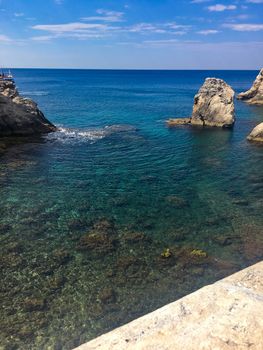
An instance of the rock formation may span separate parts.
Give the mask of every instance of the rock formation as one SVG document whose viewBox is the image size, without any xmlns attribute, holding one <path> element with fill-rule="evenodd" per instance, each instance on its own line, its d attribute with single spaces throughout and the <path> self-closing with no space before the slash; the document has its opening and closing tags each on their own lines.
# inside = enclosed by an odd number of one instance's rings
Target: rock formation
<svg viewBox="0 0 263 350">
<path fill-rule="evenodd" d="M 238 99 L 243 100 L 250 104 L 263 104 L 263 68 L 262 68 L 259 73 L 251 88 L 248 91 L 240 93 L 237 97 Z"/>
<path fill-rule="evenodd" d="M 263 142 L 263 122 L 259 124 L 251 131 L 252 132 L 248 135 L 247 139 L 250 141 Z"/>
<path fill-rule="evenodd" d="M 214 78 L 207 78 L 197 94 L 194 99 L 193 114 L 192 112 L 191 124 L 194 125 L 210 126 L 225 127 L 232 127 L 235 121 L 234 110 L 234 92 L 232 88 L 227 84 L 223 80 Z"/>
<path fill-rule="evenodd" d="M 203 126 L 230 127 L 232 127 L 235 121 L 234 108 L 234 92 L 232 88 L 227 84 L 223 80 L 214 78 L 207 78 L 195 97 L 194 102 L 193 110 L 191 118 L 184 118 L 170 119 L 166 122 L 168 126 L 185 125 L 187 124 Z"/>
<path fill-rule="evenodd" d="M 51 132 L 56 130 L 56 127 L 45 118 L 43 114 L 38 108 L 36 103 L 30 99 L 26 98 L 22 98 L 19 94 L 13 81 L 8 81 L 0 80 L 0 136 L 26 136 L 31 135 Z"/>
<path fill-rule="evenodd" d="M 170 128 L 171 127 L 178 125 L 187 125 L 191 123 L 191 118 L 178 118 L 174 119 L 172 118 L 167 120 L 167 124 Z"/>
</svg>

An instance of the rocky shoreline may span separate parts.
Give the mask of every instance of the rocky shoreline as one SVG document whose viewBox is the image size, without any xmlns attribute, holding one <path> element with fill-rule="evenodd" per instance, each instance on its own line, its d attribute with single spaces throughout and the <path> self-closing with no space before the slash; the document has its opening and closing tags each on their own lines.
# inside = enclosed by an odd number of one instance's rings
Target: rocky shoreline
<svg viewBox="0 0 263 350">
<path fill-rule="evenodd" d="M 37 105 L 33 100 L 26 98 L 20 96 L 15 84 L 13 81 L 0 80 L 0 137 L 13 136 L 29 136 L 42 134 L 56 131 L 56 127 L 51 122 L 47 120 L 42 112 L 38 109 Z"/>
</svg>

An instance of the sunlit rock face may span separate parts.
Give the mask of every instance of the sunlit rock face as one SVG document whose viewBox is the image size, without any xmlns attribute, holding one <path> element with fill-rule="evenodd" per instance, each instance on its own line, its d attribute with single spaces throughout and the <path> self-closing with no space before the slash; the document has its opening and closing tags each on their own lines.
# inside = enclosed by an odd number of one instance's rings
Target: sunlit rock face
<svg viewBox="0 0 263 350">
<path fill-rule="evenodd" d="M 227 84 L 223 80 L 214 78 L 207 78 L 195 97 L 191 122 L 192 125 L 208 126 L 223 127 L 232 127 L 235 121 L 234 106 L 234 92 L 232 88 Z"/>
<path fill-rule="evenodd" d="M 237 97 L 238 99 L 243 100 L 250 104 L 262 105 L 263 103 L 263 68 L 262 68 L 259 73 L 251 88 L 248 91 L 240 93 Z"/>
<path fill-rule="evenodd" d="M 263 123 L 261 123 L 257 125 L 251 132 L 248 136 L 247 138 L 249 141 L 262 142 L 263 144 Z"/>
<path fill-rule="evenodd" d="M 19 94 L 13 81 L 0 81 L 0 136 L 26 136 L 31 135 L 51 132 L 56 130 L 56 127 L 44 117 L 43 113 L 39 110 L 36 103 L 30 99 L 21 97 Z"/>
</svg>

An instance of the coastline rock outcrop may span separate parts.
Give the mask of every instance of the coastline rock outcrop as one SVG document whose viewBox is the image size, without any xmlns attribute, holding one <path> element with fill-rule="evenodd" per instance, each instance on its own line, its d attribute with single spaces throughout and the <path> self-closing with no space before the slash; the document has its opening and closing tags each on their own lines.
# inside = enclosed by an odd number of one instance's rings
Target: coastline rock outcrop
<svg viewBox="0 0 263 350">
<path fill-rule="evenodd" d="M 179 125 L 187 125 L 191 124 L 191 118 L 170 118 L 172 119 L 168 119 L 167 122 L 166 122 L 169 127 L 171 127 Z"/>
<path fill-rule="evenodd" d="M 194 98 L 194 103 L 192 116 L 191 121 L 191 125 L 213 126 L 222 127 L 232 127 L 235 121 L 234 108 L 234 92 L 232 88 L 226 83 L 223 80 L 214 78 L 207 78 L 197 94 Z"/>
<path fill-rule="evenodd" d="M 259 73 L 251 88 L 248 91 L 240 93 L 237 97 L 238 99 L 243 100 L 248 103 L 251 104 L 262 105 L 263 103 L 263 68 L 262 68 Z"/>
<path fill-rule="evenodd" d="M 204 83 L 195 96 L 193 110 L 191 118 L 179 118 L 166 120 L 169 127 L 180 125 L 192 125 L 203 126 L 222 127 L 227 128 L 232 127 L 235 121 L 234 98 L 234 91 L 228 84 L 221 79 L 213 78 L 207 78 Z"/>
<path fill-rule="evenodd" d="M 248 135 L 247 139 L 250 141 L 263 142 L 263 122 L 259 124 L 251 131 L 252 132 Z"/>
<path fill-rule="evenodd" d="M 26 136 L 44 133 L 48 133 L 56 130 L 56 127 L 45 118 L 43 114 L 38 108 L 36 103 L 30 99 L 21 97 L 19 94 L 14 82 L 1 80 L 0 83 L 0 136 Z"/>
</svg>

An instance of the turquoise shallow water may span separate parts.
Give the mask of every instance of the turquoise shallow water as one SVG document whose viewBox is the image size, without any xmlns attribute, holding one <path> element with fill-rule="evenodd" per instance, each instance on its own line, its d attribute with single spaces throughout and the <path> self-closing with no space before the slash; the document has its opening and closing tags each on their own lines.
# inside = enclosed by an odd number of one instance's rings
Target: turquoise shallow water
<svg viewBox="0 0 263 350">
<path fill-rule="evenodd" d="M 100 71 L 56 70 L 15 70 L 14 74 L 20 92 L 36 100 L 46 116 L 61 128 L 59 132 L 37 139 L 15 140 L 0 157 L 0 211 L 1 307 L 1 346 L 5 349 L 69 349 L 94 337 L 261 259 L 263 243 L 262 229 L 263 187 L 263 147 L 246 142 L 246 137 L 252 128 L 263 119 L 263 109 L 236 101 L 237 122 L 233 130 L 184 128 L 167 129 L 164 122 L 168 117 L 185 117 L 191 114 L 194 95 L 207 76 L 221 77 L 238 92 L 245 90 L 250 86 L 257 73 L 252 71 Z"/>
</svg>

